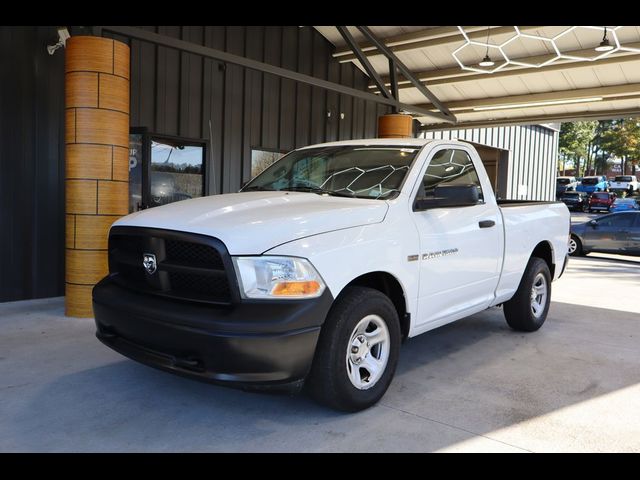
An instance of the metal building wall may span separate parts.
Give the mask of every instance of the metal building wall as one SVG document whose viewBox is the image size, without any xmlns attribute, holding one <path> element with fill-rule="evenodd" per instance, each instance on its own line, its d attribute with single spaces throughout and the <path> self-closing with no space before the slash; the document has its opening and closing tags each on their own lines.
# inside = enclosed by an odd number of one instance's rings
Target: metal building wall
<svg viewBox="0 0 640 480">
<path fill-rule="evenodd" d="M 388 107 L 233 65 L 224 65 L 214 60 L 125 37 L 104 33 L 130 45 L 132 54 L 131 65 L 131 126 L 148 127 L 154 133 L 209 139 L 209 121 L 212 131 L 208 162 L 209 194 L 238 190 L 243 182 L 250 179 L 251 147 L 283 151 L 310 144 L 343 139 L 375 137 L 378 116 L 390 112 Z M 141 27 L 153 32 L 236 54 L 362 90 L 367 90 L 368 79 L 353 63 L 341 64 L 331 57 L 333 46 L 312 27 L 282 26 L 161 26 L 157 27 Z"/>
<path fill-rule="evenodd" d="M 230 65 L 225 68 L 216 61 L 149 44 L 117 37 L 131 44 L 131 126 L 144 126 L 157 133 L 209 139 L 209 119 L 213 132 L 208 165 L 208 194 L 235 191 L 250 175 L 250 147 L 287 151 L 298 146 L 329 140 L 375 136 L 378 115 L 390 112 L 387 107 Z M 63 295 L 64 269 L 64 49 L 52 56 L 47 54 L 46 46 L 57 41 L 56 27 L 4 27 L 0 28 L 0 302 Z M 352 64 L 340 64 L 331 58 L 331 45 L 311 27 L 206 27 L 146 27 L 155 32 L 202 44 L 309 74 L 363 90 L 367 90 L 367 78 Z M 72 34 L 90 31 L 77 27 L 70 27 Z"/>
<path fill-rule="evenodd" d="M 453 130 L 431 131 L 422 132 L 421 137 L 426 138 L 467 140 L 503 149 L 509 150 L 509 164 L 507 190 L 507 199 L 536 200 L 555 201 L 555 181 L 557 169 L 557 160 L 559 132 L 539 125 L 527 125 Z M 526 185 L 526 194 L 519 190 L 518 185 Z"/>
<path fill-rule="evenodd" d="M 0 302 L 14 300 L 62 295 L 64 273 L 64 57 L 61 52 L 53 56 L 48 55 L 45 45 L 55 43 L 57 35 L 54 27 L 0 27 Z"/>
</svg>

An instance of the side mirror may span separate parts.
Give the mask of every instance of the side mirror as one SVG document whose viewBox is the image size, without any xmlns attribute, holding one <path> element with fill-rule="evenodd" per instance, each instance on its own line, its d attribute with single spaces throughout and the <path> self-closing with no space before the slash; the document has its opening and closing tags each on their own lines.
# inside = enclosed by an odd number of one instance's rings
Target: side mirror
<svg viewBox="0 0 640 480">
<path fill-rule="evenodd" d="M 477 185 L 468 184 L 470 185 L 444 185 L 435 187 L 433 197 L 429 197 L 417 198 L 414 204 L 414 210 L 417 211 L 435 208 L 459 207 L 476 205 L 479 200 L 479 195 Z"/>
<path fill-rule="evenodd" d="M 589 223 L 590 226 L 594 228 L 597 227 L 597 221 L 595 220 L 591 220 Z"/>
</svg>

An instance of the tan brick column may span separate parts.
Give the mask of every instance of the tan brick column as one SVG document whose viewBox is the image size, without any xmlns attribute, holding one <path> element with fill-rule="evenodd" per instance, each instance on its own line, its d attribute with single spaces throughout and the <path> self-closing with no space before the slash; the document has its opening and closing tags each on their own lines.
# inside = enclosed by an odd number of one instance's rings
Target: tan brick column
<svg viewBox="0 0 640 480">
<path fill-rule="evenodd" d="M 130 54 L 128 45 L 106 38 L 87 36 L 74 36 L 66 42 L 65 79 L 65 107 L 66 111 L 65 134 L 66 253 L 65 260 L 65 314 L 74 317 L 92 317 L 91 292 L 93 285 L 108 273 L 107 236 L 109 227 L 117 218 L 128 213 L 128 186 L 129 86 Z"/>
<path fill-rule="evenodd" d="M 413 128 L 412 123 L 413 119 L 410 115 L 402 114 L 389 114 L 378 117 L 378 138 L 405 138 L 413 136 Z"/>
</svg>

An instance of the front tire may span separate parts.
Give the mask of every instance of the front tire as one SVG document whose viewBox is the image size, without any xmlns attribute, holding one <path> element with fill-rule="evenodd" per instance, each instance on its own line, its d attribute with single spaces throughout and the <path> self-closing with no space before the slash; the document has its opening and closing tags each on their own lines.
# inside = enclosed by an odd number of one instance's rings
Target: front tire
<svg viewBox="0 0 640 480">
<path fill-rule="evenodd" d="M 398 361 L 401 336 L 398 314 L 393 304 L 387 296 L 376 290 L 364 287 L 347 287 L 333 306 L 321 331 L 312 368 L 306 383 L 312 397 L 321 403 L 338 410 L 353 412 L 365 409 L 375 404 L 384 394 L 392 381 Z"/>
<path fill-rule="evenodd" d="M 538 330 L 545 322 L 549 308 L 551 293 L 551 277 L 549 267 L 545 261 L 537 257 L 531 257 L 525 270 L 523 277 L 515 294 L 509 301 L 504 304 L 504 313 L 506 321 L 511 328 L 518 331 L 532 332 Z"/>
<path fill-rule="evenodd" d="M 582 245 L 580 240 L 577 236 L 572 234 L 570 237 L 568 247 L 568 254 L 571 256 L 580 256 L 584 255 Z"/>
</svg>

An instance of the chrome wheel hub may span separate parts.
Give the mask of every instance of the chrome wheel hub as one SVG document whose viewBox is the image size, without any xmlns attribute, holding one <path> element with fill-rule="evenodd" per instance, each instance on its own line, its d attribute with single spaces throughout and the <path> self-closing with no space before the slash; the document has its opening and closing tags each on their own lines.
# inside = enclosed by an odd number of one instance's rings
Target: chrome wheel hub
<svg viewBox="0 0 640 480">
<path fill-rule="evenodd" d="M 347 347 L 346 358 L 346 364 L 347 374 L 353 386 L 361 390 L 369 389 L 377 383 L 384 373 L 389 358 L 390 340 L 388 328 L 382 318 L 377 315 L 368 315 L 357 323 L 352 333 Z"/>
<path fill-rule="evenodd" d="M 568 246 L 568 253 L 571 254 L 575 252 L 577 248 L 577 244 L 575 239 L 573 238 L 572 237 L 569 241 Z"/>
<path fill-rule="evenodd" d="M 535 318 L 540 318 L 544 312 L 548 291 L 548 287 L 546 278 L 542 273 L 538 273 L 534 279 L 530 297 L 531 299 L 531 310 Z"/>
</svg>

